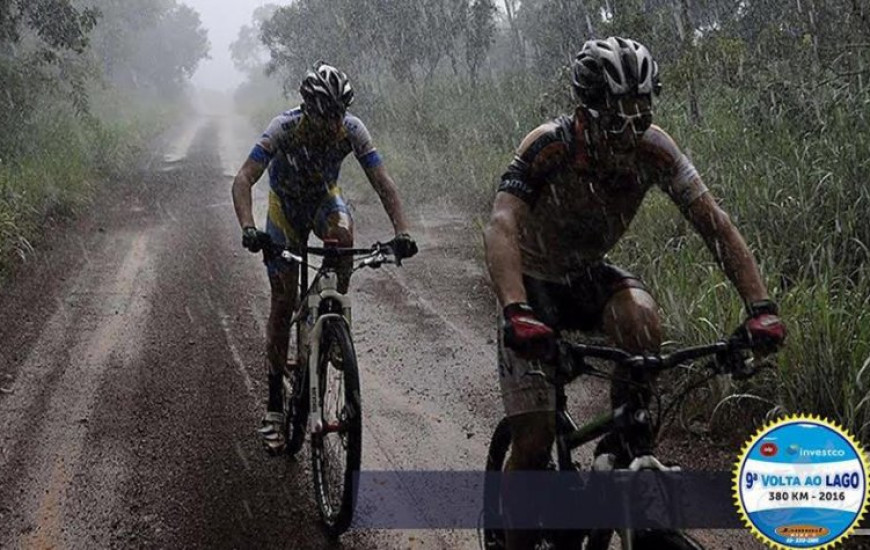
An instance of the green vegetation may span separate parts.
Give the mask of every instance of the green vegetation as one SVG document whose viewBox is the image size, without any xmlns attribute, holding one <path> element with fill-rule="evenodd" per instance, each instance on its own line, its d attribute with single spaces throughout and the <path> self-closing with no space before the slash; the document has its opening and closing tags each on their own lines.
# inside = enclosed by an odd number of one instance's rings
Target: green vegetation
<svg viewBox="0 0 870 550">
<path fill-rule="evenodd" d="M 4 83 L 0 100 L 0 275 L 15 255 L 26 256 L 44 226 L 54 218 L 65 216 L 88 204 L 102 182 L 116 180 L 138 161 L 149 141 L 171 121 L 170 115 L 182 103 L 184 84 L 208 50 L 208 43 L 196 12 L 172 0 L 146 0 L 138 3 L 135 10 L 114 0 L 94 0 L 86 10 L 68 0 L 10 1 L 0 6 L 0 79 Z"/>
<path fill-rule="evenodd" d="M 870 183 L 870 123 L 866 109 L 870 101 L 870 4 L 865 0 L 833 0 L 823 3 L 762 1 L 736 4 L 720 0 L 647 0 L 563 2 L 552 0 L 505 0 L 499 3 L 462 0 L 430 0 L 400 8 L 382 0 L 324 3 L 300 0 L 254 22 L 271 54 L 268 70 L 292 90 L 308 66 L 320 57 L 348 71 L 359 92 L 355 109 L 370 126 L 404 194 L 423 204 L 444 197 L 482 223 L 486 220 L 496 184 L 521 138 L 541 121 L 572 108 L 564 68 L 583 42 L 591 36 L 625 35 L 639 39 L 652 49 L 663 71 L 664 93 L 656 103 L 657 120 L 688 153 L 752 247 L 789 329 L 788 346 L 777 357 L 779 370 L 737 388 L 711 388 L 720 400 L 735 391 L 753 393 L 765 411 L 809 412 L 831 417 L 870 442 L 870 284 L 868 275 Z M 611 259 L 642 275 L 659 300 L 667 325 L 667 337 L 682 344 L 707 341 L 736 326 L 743 318 L 743 305 L 700 240 L 663 194 L 654 191 Z M 739 416 L 747 401 L 733 399 L 720 412 Z M 717 399 L 698 404 L 709 415 Z"/>
<path fill-rule="evenodd" d="M 30 153 L 17 155 L 13 161 L 0 164 L 0 258 L 8 258 L 13 252 L 23 257 L 32 250 L 32 239 L 38 238 L 45 224 L 76 213 L 88 204 L 103 182 L 116 181 L 140 161 L 150 140 L 170 122 L 173 108 L 157 104 L 133 103 L 120 112 L 108 113 L 105 104 L 112 100 L 106 91 L 101 96 L 103 118 L 78 116 L 63 105 L 47 106 L 34 115 L 32 128 L 27 136 Z"/>
</svg>

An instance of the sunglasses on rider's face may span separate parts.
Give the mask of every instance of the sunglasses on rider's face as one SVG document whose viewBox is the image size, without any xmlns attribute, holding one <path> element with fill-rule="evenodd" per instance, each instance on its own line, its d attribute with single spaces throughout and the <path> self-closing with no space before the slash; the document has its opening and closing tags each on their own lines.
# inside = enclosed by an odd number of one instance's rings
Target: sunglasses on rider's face
<svg viewBox="0 0 870 550">
<path fill-rule="evenodd" d="M 626 128 L 630 125 L 633 132 L 637 135 L 641 135 L 650 127 L 652 120 L 652 110 L 629 115 L 621 113 L 611 113 L 603 115 L 602 120 L 605 131 L 611 134 L 621 134 L 625 132 Z"/>
<path fill-rule="evenodd" d="M 330 111 L 324 112 L 319 112 L 316 111 L 309 113 L 310 118 L 317 122 L 331 125 L 339 122 L 343 117 L 343 113 L 334 112 Z"/>
<path fill-rule="evenodd" d="M 650 126 L 652 122 L 653 110 L 649 108 L 642 110 L 636 104 L 634 107 L 636 113 L 630 114 L 625 113 L 620 102 L 619 111 L 588 109 L 594 118 L 598 119 L 601 127 L 606 132 L 614 135 L 623 134 L 630 125 L 633 133 L 638 136 L 642 135 Z"/>
<path fill-rule="evenodd" d="M 334 123 L 343 118 L 345 114 L 344 112 L 335 108 L 334 106 L 325 104 L 318 101 L 318 102 L 306 109 L 306 113 L 312 118 L 322 122 L 330 123 Z"/>
</svg>

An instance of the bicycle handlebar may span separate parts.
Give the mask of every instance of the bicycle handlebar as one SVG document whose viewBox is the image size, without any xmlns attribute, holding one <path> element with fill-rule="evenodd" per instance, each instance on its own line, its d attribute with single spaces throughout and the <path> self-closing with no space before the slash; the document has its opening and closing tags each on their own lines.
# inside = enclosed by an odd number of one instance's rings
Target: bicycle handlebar
<svg viewBox="0 0 870 550">
<path fill-rule="evenodd" d="M 543 377 L 552 383 L 567 383 L 584 374 L 591 374 L 600 372 L 587 365 L 585 359 L 592 358 L 606 360 L 634 369 L 642 369 L 647 374 L 655 374 L 675 367 L 690 361 L 714 355 L 715 359 L 706 366 L 713 369 L 716 374 L 731 374 L 733 379 L 745 379 L 754 375 L 758 369 L 747 363 L 743 352 L 752 348 L 748 340 L 739 330 L 730 337 L 711 344 L 687 347 L 668 354 L 633 354 L 620 348 L 572 343 L 562 340 L 558 342 L 557 378 L 552 377 L 541 371 L 529 373 Z"/>
<path fill-rule="evenodd" d="M 304 246 L 299 253 L 295 253 L 285 247 L 274 242 L 268 234 L 260 232 L 260 245 L 265 261 L 279 256 L 287 261 L 310 267 L 314 267 L 307 263 L 304 255 L 309 254 L 327 258 L 336 258 L 362 256 L 368 256 L 359 263 L 354 269 L 355 270 L 365 267 L 377 268 L 384 264 L 392 263 L 401 264 L 395 256 L 392 245 L 392 241 L 385 243 L 377 242 L 369 248 L 315 247 Z"/>
</svg>

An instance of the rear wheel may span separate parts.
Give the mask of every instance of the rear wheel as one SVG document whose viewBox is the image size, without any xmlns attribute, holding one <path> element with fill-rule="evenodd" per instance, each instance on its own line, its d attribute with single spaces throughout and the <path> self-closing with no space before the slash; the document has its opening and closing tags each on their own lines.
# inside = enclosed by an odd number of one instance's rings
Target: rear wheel
<svg viewBox="0 0 870 550">
<path fill-rule="evenodd" d="M 347 324 L 343 320 L 331 319 L 325 322 L 320 344 L 320 355 L 318 369 L 323 425 L 323 432 L 312 435 L 311 448 L 315 495 L 321 517 L 329 535 L 335 537 L 347 530 L 351 523 L 357 494 L 355 479 L 359 471 L 361 455 L 362 423 L 359 374 L 356 358 Z"/>
<path fill-rule="evenodd" d="M 297 322 L 296 329 L 296 345 L 295 360 L 288 361 L 283 377 L 284 403 L 284 409 L 286 421 L 285 430 L 286 451 L 289 456 L 295 456 L 301 449 L 304 443 L 308 413 L 308 367 L 306 350 L 308 344 L 307 340 L 308 326 L 306 320 L 302 319 Z"/>
<path fill-rule="evenodd" d="M 288 366 L 283 378 L 285 400 L 284 400 L 286 453 L 291 456 L 295 456 L 303 446 L 305 435 L 306 421 L 308 413 L 308 396 L 307 385 L 306 366 L 297 364 L 295 368 Z"/>
</svg>

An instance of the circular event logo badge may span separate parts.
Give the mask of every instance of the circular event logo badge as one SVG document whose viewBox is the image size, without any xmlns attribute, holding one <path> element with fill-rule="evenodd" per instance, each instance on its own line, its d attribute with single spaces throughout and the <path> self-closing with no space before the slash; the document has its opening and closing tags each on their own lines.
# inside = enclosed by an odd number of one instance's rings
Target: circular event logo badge
<svg viewBox="0 0 870 550">
<path fill-rule="evenodd" d="M 847 432 L 832 422 L 813 416 L 797 415 L 778 420 L 759 430 L 745 446 L 735 469 L 734 490 L 737 508 L 745 523 L 760 540 L 775 549 L 816 549 L 829 548 L 848 537 L 863 515 L 868 503 L 868 461 L 859 443 Z"/>
</svg>

